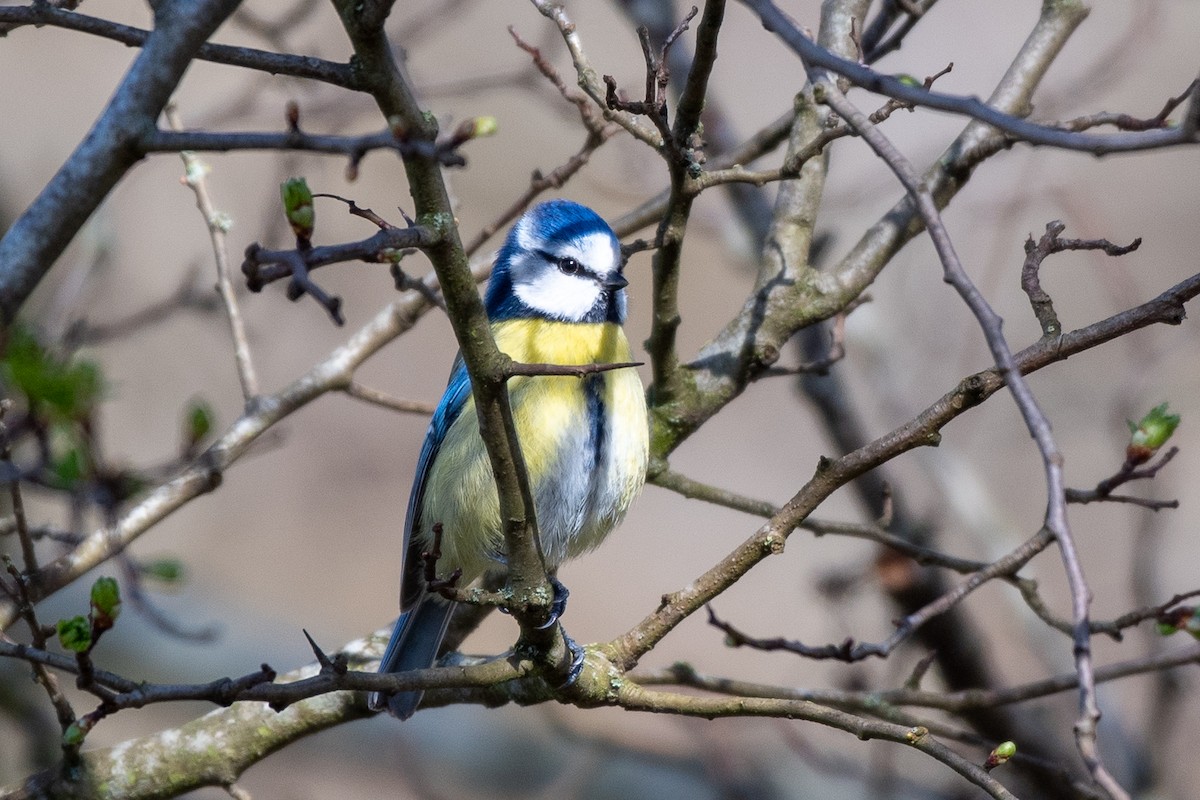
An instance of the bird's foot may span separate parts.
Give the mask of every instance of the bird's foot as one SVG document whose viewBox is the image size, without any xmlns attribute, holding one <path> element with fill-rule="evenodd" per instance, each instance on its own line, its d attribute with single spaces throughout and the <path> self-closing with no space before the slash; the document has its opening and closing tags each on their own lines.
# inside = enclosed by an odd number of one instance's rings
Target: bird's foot
<svg viewBox="0 0 1200 800">
<path fill-rule="evenodd" d="M 544 630 L 549 628 L 558 622 L 565 610 L 570 591 L 554 576 L 548 578 L 554 591 L 554 598 L 551 605 L 550 615 L 547 621 L 542 625 L 538 626 L 538 630 Z"/>
<path fill-rule="evenodd" d="M 586 653 L 583 647 L 576 642 L 564 631 L 563 636 L 565 645 L 571 657 L 571 661 L 565 678 L 556 688 L 561 690 L 570 687 L 579 677 L 583 669 Z"/>
</svg>

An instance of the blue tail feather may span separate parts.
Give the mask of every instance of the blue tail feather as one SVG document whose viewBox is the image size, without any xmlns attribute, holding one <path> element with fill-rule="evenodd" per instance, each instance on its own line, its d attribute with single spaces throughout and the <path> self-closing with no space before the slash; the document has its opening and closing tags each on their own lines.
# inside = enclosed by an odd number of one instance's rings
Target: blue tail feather
<svg viewBox="0 0 1200 800">
<path fill-rule="evenodd" d="M 397 673 L 431 667 L 435 662 L 454 608 L 453 603 L 425 595 L 417 604 L 398 619 L 391 638 L 381 661 L 379 673 Z M 386 707 L 390 714 L 402 720 L 411 718 L 420 702 L 424 691 L 397 692 L 389 698 L 382 693 L 371 693 L 367 701 L 372 709 L 381 710 Z"/>
</svg>

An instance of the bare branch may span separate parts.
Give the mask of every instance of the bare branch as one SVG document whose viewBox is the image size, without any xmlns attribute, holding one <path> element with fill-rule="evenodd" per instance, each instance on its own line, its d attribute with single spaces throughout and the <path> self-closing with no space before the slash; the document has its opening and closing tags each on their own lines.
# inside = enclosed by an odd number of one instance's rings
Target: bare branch
<svg viewBox="0 0 1200 800">
<path fill-rule="evenodd" d="M 331 62 L 316 57 L 273 53 L 252 48 L 205 43 L 196 50 L 197 59 L 269 73 L 313 80 L 352 90 L 362 90 L 361 85 L 350 65 Z M 108 39 L 130 46 L 145 46 L 153 32 L 55 7 L 49 3 L 36 3 L 26 6 L 0 6 L 0 23 L 9 23 L 9 30 L 25 25 L 50 26 L 73 30 Z"/>
<path fill-rule="evenodd" d="M 7 326 L 58 256 L 123 175 L 143 156 L 137 145 L 143 133 L 152 127 L 197 51 L 238 4 L 238 0 L 181 0 L 160 6 L 156 14 L 156 25 L 96 124 L 42 191 L 0 239 L 0 326 Z"/>
<path fill-rule="evenodd" d="M 1097 748 L 1095 727 L 1101 715 L 1096 700 L 1090 642 L 1089 606 L 1091 597 L 1067 519 L 1062 456 L 1053 437 L 1050 424 L 1022 376 L 1002 331 L 1002 321 L 987 302 L 964 270 L 942 221 L 934 196 L 909 163 L 877 128 L 845 98 L 831 78 L 813 75 L 814 84 L 823 89 L 822 99 L 855 127 L 880 158 L 885 161 L 913 198 L 941 260 L 947 281 L 954 286 L 978 320 L 997 365 L 1003 375 L 1043 458 L 1048 494 L 1045 526 L 1058 543 L 1071 591 L 1075 631 L 1074 642 L 1075 661 L 1080 677 L 1081 718 L 1076 725 L 1077 743 L 1092 776 L 1114 798 L 1128 797 L 1104 766 Z"/>
<path fill-rule="evenodd" d="M 290 414 L 329 391 L 342 389 L 350 383 L 357 367 L 395 337 L 408 330 L 430 305 L 421 295 L 413 293 L 388 305 L 343 345 L 287 387 L 275 394 L 263 395 L 204 452 L 170 480 L 151 491 L 121 516 L 111 527 L 101 528 L 88 535 L 67 554 L 44 566 L 34 578 L 30 590 L 30 598 L 36 602 L 59 590 L 126 547 L 157 523 L 195 498 L 213 490 L 220 484 L 224 470 L 238 460 L 260 436 Z M 0 630 L 7 628 L 12 622 L 17 609 L 13 601 L 0 601 Z"/>
<path fill-rule="evenodd" d="M 1026 258 L 1021 272 L 1021 284 L 1030 301 L 1045 336 L 1055 336 L 1062 331 L 1050 297 L 1041 287 L 1040 268 L 1045 258 L 1054 253 L 1070 250 L 1101 250 L 1109 256 L 1122 256 L 1134 251 L 1140 246 L 1142 240 L 1138 237 L 1128 246 L 1117 246 L 1105 239 L 1091 240 L 1061 239 L 1060 235 L 1066 227 L 1061 221 L 1056 220 L 1046 224 L 1046 231 L 1036 244 L 1031 237 L 1025 243 Z"/>
<path fill-rule="evenodd" d="M 877 72 L 852 60 L 840 57 L 814 43 L 770 0 L 741 0 L 760 16 L 765 27 L 774 32 L 811 67 L 825 69 L 840 75 L 861 88 L 920 106 L 958 113 L 985 123 L 1007 134 L 1013 141 L 1087 152 L 1097 155 L 1116 152 L 1130 152 L 1198 143 L 1197 127 L 1190 122 L 1193 109 L 1200 105 L 1200 84 L 1194 84 L 1188 111 L 1181 125 L 1127 133 L 1095 135 L 1066 130 L 1031 122 L 1001 111 L 977 98 L 945 94 L 914 86 L 899 78 Z M 1052 12 L 1064 16 L 1087 14 L 1083 3 L 1057 3 Z"/>
<path fill-rule="evenodd" d="M 206 223 L 212 244 L 217 272 L 217 291 L 223 302 L 230 325 L 234 343 L 235 361 L 244 399 L 248 403 L 259 394 L 259 386 L 251 355 L 244 322 L 230 276 L 230 269 L 226 235 L 229 224 L 227 218 L 216 210 L 208 190 L 206 176 L 209 168 L 189 151 L 181 151 L 180 155 L 185 166 L 185 174 L 182 180 L 195 194 L 197 205 Z M 165 116 L 173 130 L 179 131 L 182 127 L 177 111 L 173 105 L 167 105 Z"/>
<path fill-rule="evenodd" d="M 435 405 L 393 397 L 384 393 L 361 384 L 352 380 L 349 385 L 343 390 L 347 395 L 371 404 L 397 411 L 428 416 L 433 414 L 435 410 Z"/>
</svg>

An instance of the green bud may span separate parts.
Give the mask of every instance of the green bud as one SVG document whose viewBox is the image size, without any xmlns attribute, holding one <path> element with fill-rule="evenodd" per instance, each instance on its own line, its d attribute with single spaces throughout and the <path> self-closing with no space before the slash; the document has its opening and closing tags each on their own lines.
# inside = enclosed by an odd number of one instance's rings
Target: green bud
<svg viewBox="0 0 1200 800">
<path fill-rule="evenodd" d="M 1017 751 L 1017 747 L 1015 743 L 1011 741 L 1005 741 L 996 747 L 989 755 L 984 766 L 985 770 L 990 770 L 1004 764 L 1016 755 Z"/>
<path fill-rule="evenodd" d="M 197 398 L 191 401 L 186 411 L 186 440 L 189 447 L 195 446 L 207 436 L 212 430 L 214 414 L 210 405 L 202 399 Z"/>
<path fill-rule="evenodd" d="M 907 86 L 914 87 L 921 87 L 925 84 L 910 74 L 901 73 L 894 76 L 899 82 Z"/>
<path fill-rule="evenodd" d="M 312 193 L 303 177 L 290 178 L 281 184 L 281 193 L 285 214 L 297 238 L 309 240 L 312 236 L 315 224 L 315 210 Z"/>
<path fill-rule="evenodd" d="M 1168 636 L 1179 631 L 1185 631 L 1195 638 L 1200 639 L 1200 607 L 1183 605 L 1174 607 L 1160 614 L 1156 621 L 1156 631 L 1163 636 Z"/>
<path fill-rule="evenodd" d="M 171 558 L 162 558 L 143 565 L 143 574 L 159 581 L 171 584 L 182 582 L 185 576 L 185 567 L 179 559 Z"/>
<path fill-rule="evenodd" d="M 61 487 L 67 489 L 74 489 L 83 479 L 85 474 L 84 459 L 80 448 L 72 447 L 51 464 L 51 469 Z"/>
<path fill-rule="evenodd" d="M 453 137 L 453 144 L 456 145 L 474 139 L 494 135 L 498 130 L 498 121 L 493 117 L 487 116 L 483 117 L 476 117 L 464 120 L 455 130 Z"/>
<path fill-rule="evenodd" d="M 1127 448 L 1126 458 L 1133 464 L 1145 463 L 1167 442 L 1181 421 L 1180 415 L 1168 413 L 1168 403 L 1164 402 L 1150 411 L 1138 423 L 1128 422 L 1131 433 L 1130 442 Z"/>
<path fill-rule="evenodd" d="M 91 625 L 85 617 L 77 616 L 69 619 L 60 619 L 56 626 L 60 644 L 66 650 L 79 653 L 86 652 L 92 645 Z"/>
<path fill-rule="evenodd" d="M 119 616 L 121 604 L 118 583 L 113 577 L 100 577 L 93 585 L 91 592 L 91 603 L 94 613 L 93 619 L 99 628 L 102 617 L 108 621 L 104 628 L 111 627 L 112 623 Z"/>
<path fill-rule="evenodd" d="M 87 732 L 78 720 L 71 723 L 64 732 L 62 738 L 62 744 L 66 747 L 77 747 L 83 744 L 87 734 Z"/>
</svg>

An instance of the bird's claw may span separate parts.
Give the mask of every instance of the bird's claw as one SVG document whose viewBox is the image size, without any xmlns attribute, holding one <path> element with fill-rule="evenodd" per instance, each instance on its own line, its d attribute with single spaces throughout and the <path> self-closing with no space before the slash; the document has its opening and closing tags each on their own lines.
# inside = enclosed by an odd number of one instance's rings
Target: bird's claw
<svg viewBox="0 0 1200 800">
<path fill-rule="evenodd" d="M 563 635 L 565 645 L 571 657 L 571 662 L 566 677 L 556 688 L 560 690 L 565 689 L 574 684 L 581 674 L 586 656 L 586 652 L 582 646 L 577 643 L 569 636 L 564 631 Z"/>
<path fill-rule="evenodd" d="M 538 630 L 544 630 L 549 628 L 556 624 L 564 613 L 569 595 L 569 591 L 556 577 L 550 577 L 549 580 L 554 592 L 554 598 L 551 605 L 550 615 L 547 621 L 543 624 L 537 627 Z"/>
</svg>

